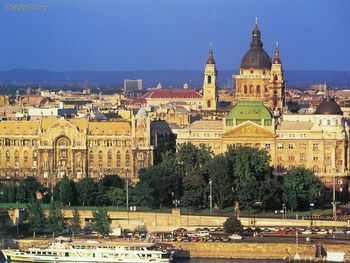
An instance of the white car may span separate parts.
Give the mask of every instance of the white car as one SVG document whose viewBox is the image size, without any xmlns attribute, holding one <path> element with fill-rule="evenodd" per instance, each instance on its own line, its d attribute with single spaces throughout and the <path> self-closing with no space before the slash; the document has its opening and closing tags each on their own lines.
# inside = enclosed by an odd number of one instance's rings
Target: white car
<svg viewBox="0 0 350 263">
<path fill-rule="evenodd" d="M 228 237 L 230 240 L 242 240 L 242 236 L 238 234 L 233 234 Z"/>
<path fill-rule="evenodd" d="M 312 231 L 308 229 L 301 232 L 301 233 L 305 235 L 311 235 L 312 233 Z"/>
<path fill-rule="evenodd" d="M 329 232 L 326 231 L 328 230 L 322 229 L 318 231 L 317 230 L 316 234 L 321 235 L 325 235 Z"/>
</svg>

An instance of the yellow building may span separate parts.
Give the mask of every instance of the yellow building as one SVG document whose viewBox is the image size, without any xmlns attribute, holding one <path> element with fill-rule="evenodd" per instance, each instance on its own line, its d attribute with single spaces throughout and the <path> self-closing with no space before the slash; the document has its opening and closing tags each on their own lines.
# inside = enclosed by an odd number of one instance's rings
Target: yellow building
<svg viewBox="0 0 350 263">
<path fill-rule="evenodd" d="M 284 175 L 290 167 L 302 165 L 312 170 L 316 175 L 320 177 L 325 186 L 325 195 L 329 194 L 334 179 L 339 198 L 347 196 L 350 191 L 348 187 L 349 173 L 349 153 L 348 142 L 349 128 L 345 122 L 339 105 L 333 100 L 327 99 L 320 104 L 314 114 L 283 114 L 276 122 L 268 108 L 261 101 L 241 100 L 231 110 L 226 119 L 219 121 L 197 121 L 191 124 L 184 129 L 177 132 L 177 144 L 190 142 L 196 145 L 205 144 L 211 147 L 215 154 L 225 153 L 229 145 L 236 146 L 248 146 L 267 150 L 271 158 L 271 164 L 274 168 L 275 175 Z"/>
<path fill-rule="evenodd" d="M 6 107 L 10 105 L 10 103 L 9 96 L 5 95 L 0 95 L 0 107 Z"/>
<path fill-rule="evenodd" d="M 278 43 L 276 49 L 273 62 L 263 48 L 263 44 L 261 40 L 261 33 L 256 22 L 255 27 L 252 32 L 252 41 L 250 45 L 250 48 L 241 60 L 240 71 L 238 75 L 234 76 L 235 84 L 235 96 L 236 100 L 244 98 L 263 101 L 265 105 L 269 107 L 269 109 L 281 111 L 283 107 L 285 82 L 284 82 L 282 65 L 278 47 Z"/>
<path fill-rule="evenodd" d="M 18 179 L 33 175 L 47 185 L 54 183 L 65 175 L 74 180 L 78 180 L 87 176 L 94 178 L 99 178 L 107 174 L 117 174 L 123 177 L 127 177 L 136 182 L 139 168 L 151 166 L 160 155 L 160 151 L 165 150 L 174 145 L 174 137 L 167 123 L 163 121 L 151 121 L 142 108 L 131 121 L 122 120 L 118 121 L 91 121 L 84 119 L 45 118 L 35 121 L 28 120 L 20 121 L 8 121 L 0 122 L 0 178 L 7 179 Z"/>
</svg>

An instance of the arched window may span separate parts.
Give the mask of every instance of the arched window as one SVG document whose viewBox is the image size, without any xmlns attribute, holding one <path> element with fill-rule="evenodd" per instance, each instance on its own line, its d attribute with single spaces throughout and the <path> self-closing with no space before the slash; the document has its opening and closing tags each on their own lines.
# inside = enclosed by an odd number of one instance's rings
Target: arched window
<svg viewBox="0 0 350 263">
<path fill-rule="evenodd" d="M 314 165 L 313 167 L 313 171 L 316 175 L 319 171 L 319 169 L 317 165 Z"/>
<path fill-rule="evenodd" d="M 118 163 L 116 163 L 117 167 L 120 167 L 121 160 L 121 156 L 120 151 L 117 151 L 117 156 L 116 160 L 117 158 L 116 162 Z"/>
<path fill-rule="evenodd" d="M 208 84 L 211 84 L 212 78 L 211 80 L 211 75 L 209 75 L 208 78 Z"/>
<path fill-rule="evenodd" d="M 112 155 L 111 151 L 108 151 L 107 157 L 108 159 L 112 159 Z"/>
<path fill-rule="evenodd" d="M 244 94 L 247 94 L 248 92 L 248 90 L 247 85 L 244 85 Z"/>
<path fill-rule="evenodd" d="M 211 101 L 209 99 L 207 102 L 207 108 L 211 108 Z"/>
<path fill-rule="evenodd" d="M 240 93 L 241 93 L 241 86 L 237 86 L 237 92 Z"/>
<path fill-rule="evenodd" d="M 264 88 L 266 94 L 267 92 L 268 94 L 268 89 L 266 85 Z"/>
<path fill-rule="evenodd" d="M 253 85 L 250 85 L 249 88 L 249 94 L 252 94 L 253 92 Z"/>
<path fill-rule="evenodd" d="M 126 167 L 129 167 L 130 158 L 129 151 L 126 151 L 125 159 Z"/>
<path fill-rule="evenodd" d="M 99 159 L 101 160 L 102 158 L 102 151 L 100 150 L 98 154 Z"/>
<path fill-rule="evenodd" d="M 260 85 L 257 85 L 256 89 L 256 93 L 259 94 L 260 94 L 261 90 L 260 89 Z"/>
</svg>

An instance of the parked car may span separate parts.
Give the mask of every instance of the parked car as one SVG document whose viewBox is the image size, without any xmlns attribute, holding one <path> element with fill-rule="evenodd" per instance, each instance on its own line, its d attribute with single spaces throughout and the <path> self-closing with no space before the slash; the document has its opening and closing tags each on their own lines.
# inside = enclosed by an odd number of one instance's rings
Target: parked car
<svg viewBox="0 0 350 263">
<path fill-rule="evenodd" d="M 280 229 L 276 231 L 275 234 L 280 235 L 285 235 L 286 233 L 286 231 L 284 229 Z"/>
<path fill-rule="evenodd" d="M 187 229 L 183 228 L 177 228 L 179 229 L 175 229 L 173 232 L 174 235 L 179 236 L 183 236 L 187 231 Z"/>
<path fill-rule="evenodd" d="M 300 233 L 306 235 L 311 235 L 312 233 L 313 232 L 309 229 L 307 229 L 303 231 Z"/>
<path fill-rule="evenodd" d="M 243 238 L 241 235 L 237 234 L 233 234 L 228 237 L 230 240 L 242 240 Z"/>
<path fill-rule="evenodd" d="M 325 235 L 329 232 L 326 231 L 328 230 L 322 229 L 318 231 L 317 230 L 316 234 L 321 235 Z"/>
</svg>

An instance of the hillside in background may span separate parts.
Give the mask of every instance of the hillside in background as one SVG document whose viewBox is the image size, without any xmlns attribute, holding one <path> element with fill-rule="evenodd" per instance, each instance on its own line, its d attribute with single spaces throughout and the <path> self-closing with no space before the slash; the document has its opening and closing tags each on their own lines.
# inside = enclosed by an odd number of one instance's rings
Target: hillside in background
<svg viewBox="0 0 350 263">
<path fill-rule="evenodd" d="M 164 87 L 182 87 L 185 82 L 195 88 L 201 88 L 203 81 L 203 71 L 199 70 L 171 70 L 149 71 L 71 71 L 59 72 L 43 70 L 35 70 L 18 69 L 0 72 L 0 83 L 17 85 L 26 84 L 40 84 L 44 87 L 47 85 L 53 86 L 58 85 L 63 85 L 87 81 L 101 85 L 123 86 L 124 79 L 142 79 L 144 88 L 156 86 L 159 82 Z M 326 83 L 330 86 L 336 88 L 350 88 L 350 71 L 300 71 L 288 70 L 284 72 L 288 87 L 308 88 L 311 84 L 320 83 Z M 238 72 L 234 71 L 223 70 L 218 72 L 218 81 L 220 88 L 232 87 L 232 75 Z"/>
</svg>

